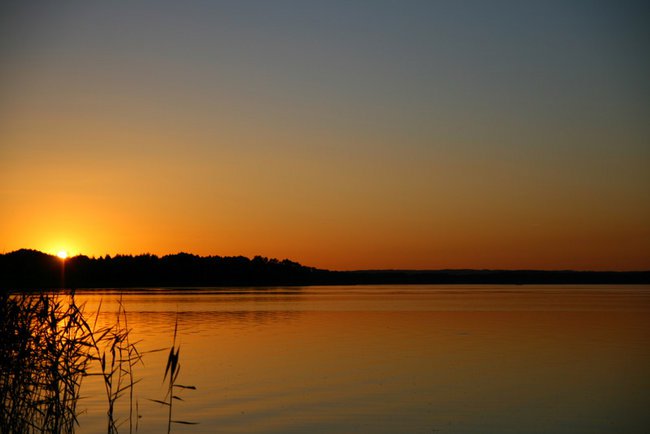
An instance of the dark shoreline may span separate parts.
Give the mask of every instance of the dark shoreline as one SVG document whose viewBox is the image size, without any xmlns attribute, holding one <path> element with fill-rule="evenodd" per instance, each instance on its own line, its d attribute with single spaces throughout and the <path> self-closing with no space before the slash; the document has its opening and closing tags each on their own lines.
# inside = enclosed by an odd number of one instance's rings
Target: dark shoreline
<svg viewBox="0 0 650 434">
<path fill-rule="evenodd" d="M 33 250 L 24 249 L 0 255 L 0 290 L 11 290 L 73 288 L 150 288 L 173 287 L 262 287 L 277 286 L 427 284 L 499 284 L 504 285 L 591 284 L 650 284 L 650 271 L 617 271 L 529 270 L 386 270 L 333 271 L 307 267 L 292 261 L 272 259 L 257 256 L 252 259 L 244 257 L 204 257 L 183 253 L 159 257 L 152 255 L 102 257 L 98 258 L 78 256 L 62 260 L 54 256 Z"/>
</svg>

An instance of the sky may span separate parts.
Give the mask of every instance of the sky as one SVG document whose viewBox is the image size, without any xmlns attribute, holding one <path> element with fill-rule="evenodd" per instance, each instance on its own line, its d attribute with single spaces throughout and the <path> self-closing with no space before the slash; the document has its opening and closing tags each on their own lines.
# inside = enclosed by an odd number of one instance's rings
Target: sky
<svg viewBox="0 0 650 434">
<path fill-rule="evenodd" d="M 455 268 L 631 270 L 650 269 L 650 61 L 650 5 L 640 1 L 144 1 L 112 2 L 110 1 L 2 2 L 0 17 L 0 252 L 25 248 L 87 255 L 191 252 L 202 255 L 263 255 L 328 269 Z"/>
</svg>

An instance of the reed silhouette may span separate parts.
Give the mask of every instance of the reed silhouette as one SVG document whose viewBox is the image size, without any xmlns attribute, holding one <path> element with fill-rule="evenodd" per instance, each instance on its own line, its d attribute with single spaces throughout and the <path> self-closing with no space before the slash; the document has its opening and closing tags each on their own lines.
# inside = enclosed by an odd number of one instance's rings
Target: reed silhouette
<svg viewBox="0 0 650 434">
<path fill-rule="evenodd" d="M 73 293 L 66 295 L 39 292 L 14 294 L 0 293 L 0 396 L 0 433 L 73 433 L 78 423 L 77 405 L 83 378 L 90 376 L 100 376 L 105 389 L 107 433 L 117 433 L 119 427 L 127 423 L 129 434 L 138 428 L 138 402 L 134 398 L 134 389 L 139 380 L 134 377 L 136 366 L 142 363 L 144 353 L 137 349 L 138 342 L 131 342 L 126 312 L 121 301 L 113 324 L 98 326 L 99 310 L 91 315 L 85 313 L 84 306 L 77 304 Z M 170 399 L 169 423 L 190 423 L 171 420 L 171 402 L 179 397 L 171 392 L 179 388 L 192 388 L 176 384 L 180 367 L 175 333 L 170 355 L 173 363 L 168 362 Z M 127 414 L 117 415 L 116 403 L 126 397 Z"/>
<path fill-rule="evenodd" d="M 163 382 L 167 381 L 167 392 L 164 400 L 151 399 L 151 401 L 164 405 L 168 408 L 168 421 L 167 430 L 168 434 L 171 432 L 172 424 L 196 425 L 197 422 L 184 421 L 172 418 L 173 405 L 175 400 L 183 401 L 177 391 L 188 390 L 195 390 L 196 386 L 184 385 L 178 384 L 177 380 L 181 370 L 180 359 L 180 345 L 176 345 L 178 326 L 178 317 L 176 317 L 173 338 L 173 342 L 168 355 L 165 371 L 163 378 Z"/>
<path fill-rule="evenodd" d="M 76 409 L 81 382 L 93 357 L 90 350 L 93 346 L 92 331 L 83 320 L 82 308 L 76 304 L 72 296 L 66 303 L 58 297 L 52 297 L 42 293 L 37 296 L 28 295 L 0 296 L 0 375 L 0 398 L 2 402 L 0 409 L 0 433 L 24 433 L 39 432 L 72 433 L 78 418 Z"/>
</svg>

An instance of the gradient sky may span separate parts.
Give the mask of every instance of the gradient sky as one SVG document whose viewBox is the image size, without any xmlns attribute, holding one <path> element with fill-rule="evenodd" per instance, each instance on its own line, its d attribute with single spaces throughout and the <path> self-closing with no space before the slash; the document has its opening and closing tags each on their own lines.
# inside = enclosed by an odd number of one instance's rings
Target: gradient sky
<svg viewBox="0 0 650 434">
<path fill-rule="evenodd" d="M 295 260 L 307 265 L 337 269 L 380 268 L 497 268 L 650 269 L 650 7 L 642 1 L 317 1 L 109 1 L 49 2 L 2 2 L 0 17 L 0 250 L 7 252 L 23 247 L 55 252 L 61 249 L 88 255 L 191 252 L 204 255 L 261 255 Z"/>
</svg>

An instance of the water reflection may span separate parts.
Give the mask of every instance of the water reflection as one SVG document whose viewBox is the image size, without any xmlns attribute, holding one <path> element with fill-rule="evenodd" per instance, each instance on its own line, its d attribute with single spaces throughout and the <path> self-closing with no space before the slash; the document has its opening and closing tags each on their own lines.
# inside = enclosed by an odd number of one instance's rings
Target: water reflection
<svg viewBox="0 0 650 434">
<path fill-rule="evenodd" d="M 144 329 L 140 333 L 145 335 L 153 333 L 167 332 L 173 328 L 174 322 L 178 317 L 179 332 L 190 334 L 200 334 L 218 328 L 239 328 L 262 327 L 275 322 L 283 322 L 295 321 L 303 314 L 299 311 L 271 311 L 267 310 L 259 311 L 252 310 L 230 311 L 221 311 L 187 310 L 175 312 L 169 311 L 165 312 L 161 311 L 129 312 L 128 316 L 132 325 L 136 329 Z M 105 313 L 99 316 L 109 322 L 112 314 Z"/>
<path fill-rule="evenodd" d="M 650 363 L 650 287 L 405 287 L 304 288 L 293 292 L 195 290 L 192 295 L 170 291 L 123 296 L 134 335 L 143 339 L 144 348 L 168 346 L 177 312 L 184 380 L 199 387 L 179 409 L 185 419 L 201 421 L 197 432 L 252 432 L 275 433 L 336 432 L 479 432 L 643 432 L 650 422 L 645 408 L 650 399 L 650 380 L 646 370 Z M 157 408 L 144 398 L 160 395 L 162 355 L 154 354 L 147 360 L 139 393 L 143 418 L 140 432 L 158 432 Z M 115 303 L 110 294 L 103 294 L 105 315 Z M 94 432 L 93 420 L 81 420 L 83 432 Z M 83 294 L 89 304 L 98 303 L 98 294 Z M 91 416 L 94 403 L 89 399 L 86 406 Z"/>
</svg>

